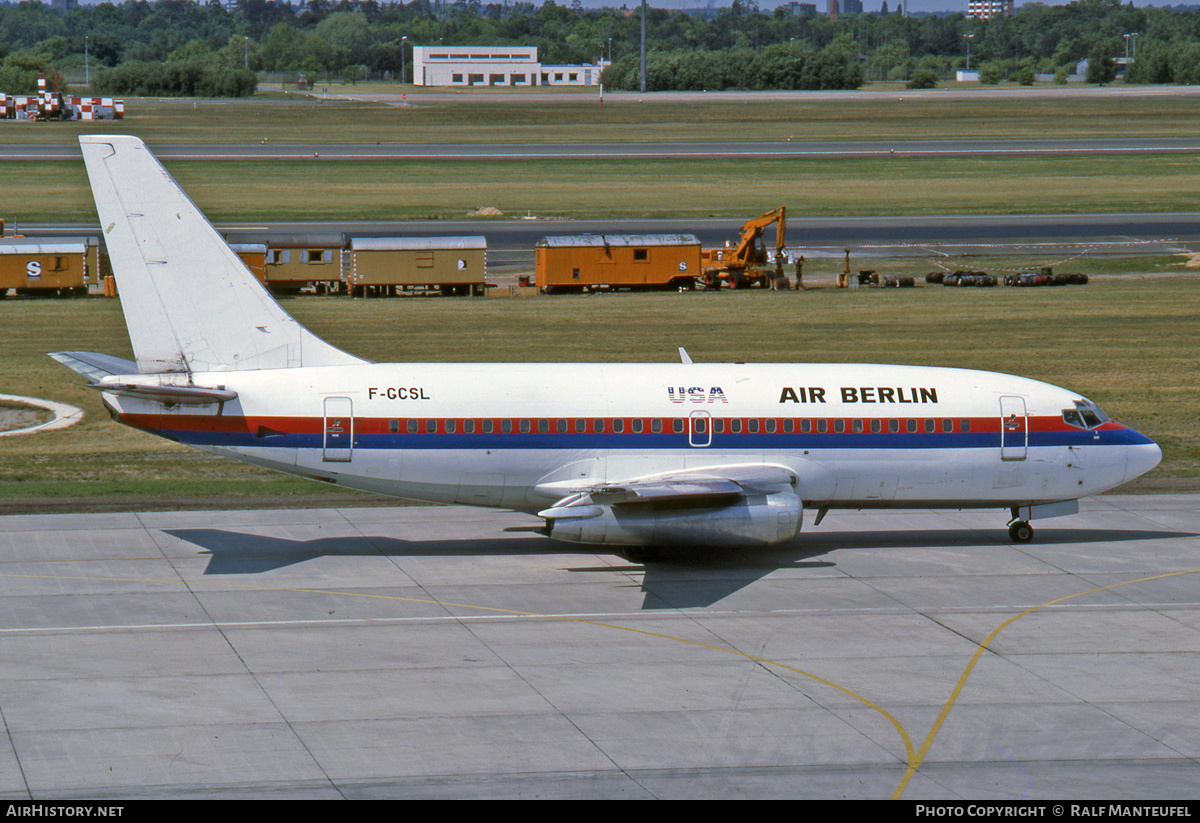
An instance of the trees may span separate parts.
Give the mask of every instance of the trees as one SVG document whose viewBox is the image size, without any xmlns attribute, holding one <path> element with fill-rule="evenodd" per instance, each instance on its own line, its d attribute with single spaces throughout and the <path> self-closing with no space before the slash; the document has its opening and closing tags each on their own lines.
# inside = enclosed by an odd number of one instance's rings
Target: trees
<svg viewBox="0 0 1200 823">
<path fill-rule="evenodd" d="M 1117 47 L 1115 41 L 1107 40 L 1095 44 L 1088 55 L 1088 63 L 1085 75 L 1085 81 L 1089 83 L 1106 84 L 1116 79 L 1116 65 L 1114 59 L 1117 52 Z"/>
<path fill-rule="evenodd" d="M 496 0 L 421 0 L 385 5 L 376 0 L 310 0 L 296 11 L 283 0 L 237 0 L 232 12 L 215 0 L 125 0 L 81 6 L 65 14 L 54 13 L 39 0 L 0 1 L 0 61 L 13 54 L 32 54 L 52 68 L 78 74 L 86 35 L 91 69 L 130 63 L 192 62 L 210 53 L 225 52 L 231 68 L 308 72 L 398 72 L 401 46 L 443 44 L 537 46 L 544 62 L 587 63 L 603 54 L 621 64 L 606 71 L 606 84 L 623 88 L 637 87 L 636 59 L 641 16 L 618 9 L 574 7 L 570 0 L 502 4 Z M 993 66 L 1001 77 L 1027 78 L 1026 65 L 1044 72 L 1069 72 L 1086 56 L 1093 67 L 1092 82 L 1112 82 L 1108 62 L 1136 43 L 1137 59 L 1128 67 L 1127 82 L 1191 82 L 1200 76 L 1194 45 L 1200 32 L 1200 11 L 1137 7 L 1119 0 L 1077 0 L 1061 7 L 1027 1 L 1014 16 L 972 21 L 961 14 L 921 17 L 886 14 L 845 15 L 832 22 L 826 15 L 790 15 L 784 7 L 766 11 L 750 1 L 696 15 L 651 7 L 647 35 L 655 88 L 854 88 L 865 75 L 873 80 L 911 78 L 922 68 L 941 76 L 963 62 L 967 34 L 971 34 L 972 66 Z"/>
<path fill-rule="evenodd" d="M 938 76 L 932 69 L 924 68 L 918 68 L 906 85 L 907 88 L 914 89 L 925 89 L 936 88 L 938 81 Z"/>
</svg>

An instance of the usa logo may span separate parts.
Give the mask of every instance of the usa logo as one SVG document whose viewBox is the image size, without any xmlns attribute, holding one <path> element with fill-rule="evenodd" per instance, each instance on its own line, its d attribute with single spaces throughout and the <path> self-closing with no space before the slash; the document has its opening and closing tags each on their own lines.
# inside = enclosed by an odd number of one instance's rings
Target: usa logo
<svg viewBox="0 0 1200 823">
<path fill-rule="evenodd" d="M 696 404 L 727 403 L 728 401 L 721 387 L 712 387 L 706 391 L 703 387 L 667 387 L 668 397 L 672 403 L 681 404 L 688 402 Z"/>
</svg>

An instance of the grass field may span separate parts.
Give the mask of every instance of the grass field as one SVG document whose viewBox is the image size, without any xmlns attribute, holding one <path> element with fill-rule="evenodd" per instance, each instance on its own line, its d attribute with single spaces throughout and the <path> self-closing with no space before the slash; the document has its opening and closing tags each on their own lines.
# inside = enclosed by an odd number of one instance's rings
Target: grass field
<svg viewBox="0 0 1200 823">
<path fill-rule="evenodd" d="M 1080 390 L 1117 418 L 1152 436 L 1164 448 L 1164 461 L 1142 487 L 1200 490 L 1200 431 L 1195 402 L 1200 385 L 1195 352 L 1200 350 L 1200 281 L 1193 277 L 1108 277 L 1081 287 L 1030 289 L 953 289 L 931 286 L 900 290 L 815 288 L 804 292 L 638 294 L 520 299 L 411 299 L 364 301 L 341 298 L 294 298 L 283 303 L 301 322 L 338 346 L 374 360 L 451 361 L 674 361 L 682 344 L 697 361 L 802 362 L 882 362 L 956 366 L 1013 372 Z M 71 301 L 10 300 L 0 304 L 0 322 L 5 341 L 0 392 L 42 397 L 83 406 L 87 419 L 71 429 L 0 441 L 0 511 L 22 511 L 30 498 L 138 499 L 138 505 L 236 505 L 239 499 L 277 504 L 318 494 L 360 496 L 216 458 L 125 428 L 109 420 L 97 397 L 77 376 L 44 356 L 49 351 L 80 348 L 131 357 L 118 302 L 95 299 Z"/>
<path fill-rule="evenodd" d="M 384 162 L 326 160 L 166 162 L 208 216 L 218 220 L 458 218 L 481 206 L 495 206 L 508 216 L 621 217 L 746 217 L 783 204 L 796 216 L 972 213 L 1033 213 L 1192 210 L 1200 189 L 1200 154 L 1164 154 L 1052 157 L 818 159 L 745 161 L 609 160 Z M 839 96 L 815 101 L 717 95 L 702 101 L 610 94 L 602 109 L 587 95 L 433 95 L 413 91 L 409 107 L 266 95 L 244 101 L 134 100 L 125 121 L 88 123 L 0 123 L 0 144 L 73 143 L 81 133 L 134 133 L 152 144 L 356 143 L 605 142 L 749 141 L 1039 137 L 1074 138 L 1140 136 L 1151 121 L 1157 136 L 1197 136 L 1200 96 L 1164 92 L 1148 96 L 1038 96 L 1026 98 L 960 99 L 934 91 L 901 95 L 904 99 L 860 100 Z M 0 162 L 0 178 L 5 181 L 0 215 L 14 221 L 93 221 L 94 213 L 81 163 L 46 163 L 33 174 L 28 162 Z"/>
<path fill-rule="evenodd" d="M 752 178 L 747 185 L 731 185 L 748 174 L 746 160 L 642 159 L 638 160 L 400 161 L 242 161 L 236 162 L 168 161 L 164 163 L 208 216 L 215 221 L 349 219 L 459 219 L 480 206 L 493 206 L 511 217 L 524 215 L 608 218 L 748 217 L 785 204 L 794 220 L 808 216 L 920 214 L 1086 213 L 1112 211 L 1187 211 L 1195 208 L 1200 187 L 1200 154 L 1120 155 L 1098 161 L 1095 157 L 818 159 L 754 161 Z M 8 215 L 27 221 L 95 221 L 94 210 L 82 164 L 45 164 L 54 177 L 45 180 L 24 172 L 28 164 L 0 161 L 0 177 L 21 213 Z"/>
<path fill-rule="evenodd" d="M 1151 122 L 1156 136 L 1196 136 L 1200 96 L 1175 94 L 1167 87 L 1159 93 L 1133 97 L 1098 93 L 1093 96 L 1057 95 L 963 99 L 937 91 L 900 92 L 896 99 L 855 99 L 839 93 L 823 98 L 798 100 L 769 95 L 714 94 L 700 102 L 664 95 L 608 94 L 602 108 L 593 93 L 515 95 L 408 89 L 409 106 L 264 93 L 247 100 L 128 99 L 126 120 L 35 124 L 8 121 L 0 124 L 0 145 L 15 143 L 72 144 L 80 134 L 133 133 L 151 143 L 320 143 L 628 142 L 838 140 L 1029 137 L 1035 138 L 1142 137 Z M 343 89 L 352 93 L 370 92 L 370 83 Z"/>
</svg>

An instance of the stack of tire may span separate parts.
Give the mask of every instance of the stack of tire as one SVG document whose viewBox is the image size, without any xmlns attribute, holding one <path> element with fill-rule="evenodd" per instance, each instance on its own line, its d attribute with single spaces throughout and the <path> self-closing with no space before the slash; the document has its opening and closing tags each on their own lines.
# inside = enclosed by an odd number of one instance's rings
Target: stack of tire
<svg viewBox="0 0 1200 823">
<path fill-rule="evenodd" d="M 956 271 L 948 273 L 938 272 L 931 273 L 926 276 L 926 282 L 933 283 L 940 283 L 945 286 L 974 287 L 988 287 L 997 285 L 997 277 L 981 271 Z"/>
<path fill-rule="evenodd" d="M 1088 275 L 1076 273 L 1066 274 L 1049 274 L 1042 272 L 1026 272 L 1008 275 L 1004 276 L 1004 285 L 1018 287 L 1081 285 L 1088 283 Z"/>
</svg>

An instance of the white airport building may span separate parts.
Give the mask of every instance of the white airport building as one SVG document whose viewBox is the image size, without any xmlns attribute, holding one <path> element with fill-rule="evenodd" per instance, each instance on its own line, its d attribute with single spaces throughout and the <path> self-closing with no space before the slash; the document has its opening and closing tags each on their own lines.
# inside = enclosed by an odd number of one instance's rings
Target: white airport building
<svg viewBox="0 0 1200 823">
<path fill-rule="evenodd" d="M 601 71 L 609 62 L 602 60 L 595 64 L 575 65 L 551 65 L 538 62 L 537 47 L 505 46 L 438 46 L 413 46 L 413 83 L 418 86 L 594 86 L 599 84 Z"/>
</svg>

